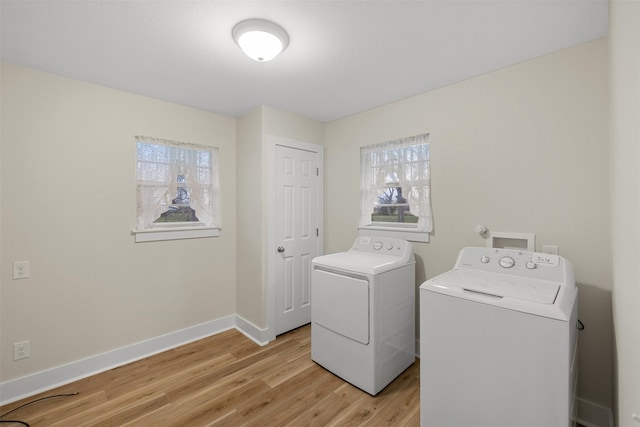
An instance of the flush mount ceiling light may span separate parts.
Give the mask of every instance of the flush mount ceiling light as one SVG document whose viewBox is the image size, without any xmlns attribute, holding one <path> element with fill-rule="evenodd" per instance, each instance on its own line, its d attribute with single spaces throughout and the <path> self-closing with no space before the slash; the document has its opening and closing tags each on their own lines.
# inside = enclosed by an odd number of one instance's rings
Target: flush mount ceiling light
<svg viewBox="0 0 640 427">
<path fill-rule="evenodd" d="M 249 19 L 238 23 L 232 30 L 232 35 L 234 39 L 248 57 L 256 61 L 263 62 L 269 61 L 276 57 L 279 53 L 287 47 L 289 40 L 288 36 L 284 29 L 274 23 L 259 19 Z"/>
</svg>

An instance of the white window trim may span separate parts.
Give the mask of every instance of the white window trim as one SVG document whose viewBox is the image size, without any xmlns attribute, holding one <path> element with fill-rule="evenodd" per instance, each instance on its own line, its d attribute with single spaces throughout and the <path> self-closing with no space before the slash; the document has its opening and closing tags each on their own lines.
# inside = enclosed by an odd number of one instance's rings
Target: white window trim
<svg viewBox="0 0 640 427">
<path fill-rule="evenodd" d="M 220 219 L 218 216 L 218 224 L 206 225 L 201 222 L 194 222 L 172 223 L 167 227 L 166 223 L 156 224 L 150 224 L 148 228 L 133 228 L 132 231 L 136 243 L 143 242 L 164 241 L 186 239 L 215 237 L 219 237 L 221 228 L 219 223 Z M 141 140 L 173 146 L 184 146 L 193 149 L 211 150 L 213 149 L 217 150 L 217 147 L 202 146 L 174 141 L 163 140 L 151 137 L 146 137 L 136 136 L 136 141 Z M 218 194 L 217 205 L 218 210 L 220 199 Z"/>
<path fill-rule="evenodd" d="M 431 231 L 419 230 L 417 228 L 417 224 L 414 226 L 408 223 L 394 223 L 372 222 L 368 224 L 361 224 L 358 228 L 360 235 L 369 235 L 387 237 L 397 238 L 414 242 L 420 242 L 429 243 Z M 429 139 L 429 133 L 426 134 L 427 144 Z M 382 144 L 392 143 L 396 141 L 388 141 Z M 401 204 L 393 204 L 393 206 L 401 206 Z M 430 205 L 428 209 L 432 209 Z"/>
<path fill-rule="evenodd" d="M 141 229 L 133 229 L 132 233 L 135 237 L 135 243 L 143 242 L 160 241 L 197 238 L 216 237 L 220 237 L 220 228 L 199 226 L 199 227 L 160 228 L 139 230 Z"/>
<path fill-rule="evenodd" d="M 414 242 L 428 243 L 430 240 L 430 233 L 422 231 L 412 230 L 406 227 L 396 227 L 398 228 L 373 225 L 358 227 L 359 235 L 366 235 L 376 236 L 396 238 Z"/>
</svg>

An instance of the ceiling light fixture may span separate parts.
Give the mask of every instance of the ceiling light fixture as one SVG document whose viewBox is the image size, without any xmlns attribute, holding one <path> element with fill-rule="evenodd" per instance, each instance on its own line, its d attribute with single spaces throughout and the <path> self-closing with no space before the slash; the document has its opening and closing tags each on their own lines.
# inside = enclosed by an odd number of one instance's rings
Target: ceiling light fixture
<svg viewBox="0 0 640 427">
<path fill-rule="evenodd" d="M 262 19 L 249 19 L 238 23 L 232 30 L 232 35 L 234 39 L 248 57 L 259 62 L 266 62 L 273 59 L 286 48 L 289 42 L 289 38 L 285 30 L 276 24 Z"/>
</svg>

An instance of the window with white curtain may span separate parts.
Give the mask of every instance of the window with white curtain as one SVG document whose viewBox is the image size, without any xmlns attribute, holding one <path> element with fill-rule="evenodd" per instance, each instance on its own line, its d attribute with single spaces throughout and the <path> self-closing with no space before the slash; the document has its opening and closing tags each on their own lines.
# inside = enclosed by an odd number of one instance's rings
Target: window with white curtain
<svg viewBox="0 0 640 427">
<path fill-rule="evenodd" d="M 218 166 L 218 148 L 141 136 L 136 136 L 136 176 L 137 210 L 136 241 L 167 240 L 179 238 L 210 237 L 219 235 L 220 223 L 220 213 Z"/>
<path fill-rule="evenodd" d="M 428 236 L 433 228 L 433 220 L 430 196 L 430 167 L 429 134 L 418 135 L 368 146 L 361 148 L 361 211 L 360 230 L 375 230 L 376 235 L 386 232 L 392 235 L 414 241 L 428 241 Z"/>
</svg>

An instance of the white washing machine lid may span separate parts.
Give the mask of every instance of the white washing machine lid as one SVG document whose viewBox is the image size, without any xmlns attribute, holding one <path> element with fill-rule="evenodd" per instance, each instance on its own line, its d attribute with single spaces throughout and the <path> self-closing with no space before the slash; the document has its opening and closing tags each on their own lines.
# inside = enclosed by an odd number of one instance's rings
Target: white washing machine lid
<svg viewBox="0 0 640 427">
<path fill-rule="evenodd" d="M 571 264 L 564 258 L 557 256 L 552 264 L 547 264 L 546 255 L 527 251 L 493 248 L 467 247 L 460 251 L 454 268 L 425 282 L 420 286 L 421 292 L 437 293 L 477 303 L 486 304 L 501 308 L 564 321 L 569 320 L 577 300 L 577 293 Z M 511 261 L 503 265 L 503 261 Z"/>
<path fill-rule="evenodd" d="M 407 265 L 407 262 L 398 257 L 389 255 L 371 253 L 353 250 L 320 256 L 313 259 L 313 264 L 317 266 L 322 266 L 335 269 L 369 275 L 377 274 L 392 270 Z"/>
<path fill-rule="evenodd" d="M 454 269 L 431 280 L 432 284 L 439 285 L 442 290 L 453 287 L 490 296 L 512 298 L 529 302 L 541 304 L 554 304 L 560 288 L 560 284 L 555 282 L 534 279 L 522 277 L 516 277 L 509 275 L 504 275 L 464 269 Z"/>
</svg>

